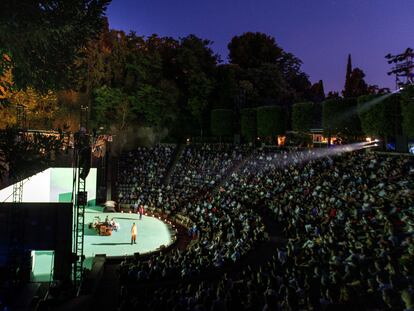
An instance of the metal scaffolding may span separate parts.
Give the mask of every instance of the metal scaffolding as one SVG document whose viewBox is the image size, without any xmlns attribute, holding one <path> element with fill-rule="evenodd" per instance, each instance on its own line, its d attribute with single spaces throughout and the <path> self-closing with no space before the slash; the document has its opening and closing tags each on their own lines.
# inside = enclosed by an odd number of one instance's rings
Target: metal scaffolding
<svg viewBox="0 0 414 311">
<path fill-rule="evenodd" d="M 19 136 L 15 139 L 21 140 L 25 139 L 25 134 L 24 133 L 26 129 L 26 115 L 25 106 L 21 104 L 17 104 L 16 117 L 16 126 L 18 130 L 18 134 Z M 23 196 L 23 180 L 20 180 L 13 184 L 13 202 L 19 203 L 22 202 Z"/>
<path fill-rule="evenodd" d="M 393 65 L 392 69 L 386 74 L 391 75 L 395 75 L 396 83 L 396 88 L 404 87 L 405 85 L 414 84 L 414 52 L 412 48 L 407 48 L 403 53 L 395 55 L 389 54 L 384 57 L 388 60 L 388 63 Z"/>
<path fill-rule="evenodd" d="M 73 202 L 74 221 L 73 232 L 73 251 L 76 256 L 76 259 L 73 266 L 73 280 L 77 289 L 79 289 L 83 278 L 84 260 L 84 238 L 85 216 L 85 209 L 87 205 L 86 178 L 88 174 L 90 166 L 90 146 L 90 139 L 87 131 L 88 121 L 88 106 L 81 106 L 80 119 L 80 131 L 76 134 L 73 167 L 74 174 L 73 183 L 73 194 L 72 198 Z"/>
</svg>

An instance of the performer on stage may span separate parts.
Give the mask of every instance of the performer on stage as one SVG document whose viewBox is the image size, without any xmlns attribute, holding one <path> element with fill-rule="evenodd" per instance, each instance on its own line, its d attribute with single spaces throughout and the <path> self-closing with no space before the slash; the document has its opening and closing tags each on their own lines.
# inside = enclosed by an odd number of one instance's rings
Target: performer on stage
<svg viewBox="0 0 414 311">
<path fill-rule="evenodd" d="M 144 206 L 141 204 L 139 208 L 139 216 L 140 214 L 139 219 L 142 220 L 142 216 L 144 213 Z"/>
<path fill-rule="evenodd" d="M 131 230 L 131 245 L 134 244 L 136 244 L 136 238 L 137 232 L 137 228 L 135 223 L 134 222 Z"/>
</svg>

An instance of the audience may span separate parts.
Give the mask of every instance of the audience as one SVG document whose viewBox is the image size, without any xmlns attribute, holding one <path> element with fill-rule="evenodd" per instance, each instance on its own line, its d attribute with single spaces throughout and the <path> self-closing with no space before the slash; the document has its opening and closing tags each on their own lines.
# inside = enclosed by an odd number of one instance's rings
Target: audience
<svg viewBox="0 0 414 311">
<path fill-rule="evenodd" d="M 174 213 L 181 213 L 191 218 L 198 231 L 196 242 L 183 252 L 175 250 L 168 254 L 153 255 L 148 261 L 124 262 L 120 267 L 120 277 L 123 285 L 121 311 L 135 306 L 143 310 L 324 310 L 413 310 L 414 242 L 414 163 L 410 157 L 386 156 L 360 151 L 329 155 L 318 150 L 281 149 L 265 148 L 251 151 L 248 147 L 203 145 L 186 147 L 177 164 L 169 184 L 165 186 L 160 180 L 148 184 L 149 188 L 157 186 L 158 199 L 148 196 L 149 203 Z M 230 270 L 241 257 L 253 252 L 265 235 L 261 214 L 267 210 L 275 220 L 273 225 L 279 227 L 286 241 L 283 246 L 273 250 L 268 262 L 257 269 L 246 267 L 240 271 Z M 217 277 L 211 278 L 212 271 L 224 271 Z M 147 156 L 148 161 L 162 161 Z M 152 281 L 157 282 L 155 289 L 150 286 Z"/>
</svg>

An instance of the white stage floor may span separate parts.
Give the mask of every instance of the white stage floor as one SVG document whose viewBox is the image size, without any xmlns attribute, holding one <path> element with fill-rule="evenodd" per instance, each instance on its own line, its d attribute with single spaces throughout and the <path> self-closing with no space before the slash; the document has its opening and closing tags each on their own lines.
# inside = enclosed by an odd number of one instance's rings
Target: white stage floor
<svg viewBox="0 0 414 311">
<path fill-rule="evenodd" d="M 163 245 L 167 247 L 173 242 L 172 232 L 167 224 L 157 218 L 146 216 L 142 216 L 142 220 L 139 220 L 139 214 L 121 213 L 105 213 L 96 211 L 88 208 L 85 217 L 84 253 L 88 263 L 96 254 L 106 254 L 106 257 L 132 255 L 138 252 L 142 254 L 154 251 Z M 88 228 L 89 223 L 93 222 L 95 217 L 99 216 L 100 220 L 104 221 L 107 214 L 110 219 L 114 218 L 115 221 L 121 225 L 118 231 L 112 231 L 112 236 L 99 236 L 96 231 Z M 131 229 L 134 221 L 137 227 L 137 244 L 131 245 Z"/>
</svg>

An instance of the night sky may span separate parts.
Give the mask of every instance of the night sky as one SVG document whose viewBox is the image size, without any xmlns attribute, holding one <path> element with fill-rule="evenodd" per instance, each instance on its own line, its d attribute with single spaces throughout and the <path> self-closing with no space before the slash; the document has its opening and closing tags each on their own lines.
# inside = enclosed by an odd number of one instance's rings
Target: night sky
<svg viewBox="0 0 414 311">
<path fill-rule="evenodd" d="M 223 62 L 227 62 L 228 51 L 227 46 L 232 37 L 248 31 L 263 32 L 275 37 L 277 44 L 287 51 L 291 52 L 303 61 L 303 70 L 309 75 L 312 82 L 323 79 L 326 93 L 331 90 L 338 91 L 343 90 L 346 63 L 348 53 L 352 54 L 353 66 L 363 68 L 368 83 L 394 89 L 394 78 L 386 75 L 390 67 L 384 58 L 387 53 L 401 53 L 408 47 L 414 47 L 414 0 L 249 0 L 113 0 L 107 12 L 111 29 L 134 30 L 139 35 L 150 35 L 155 33 L 161 36 L 182 37 L 191 34 L 214 41 L 213 50 L 220 55 Z"/>
</svg>

